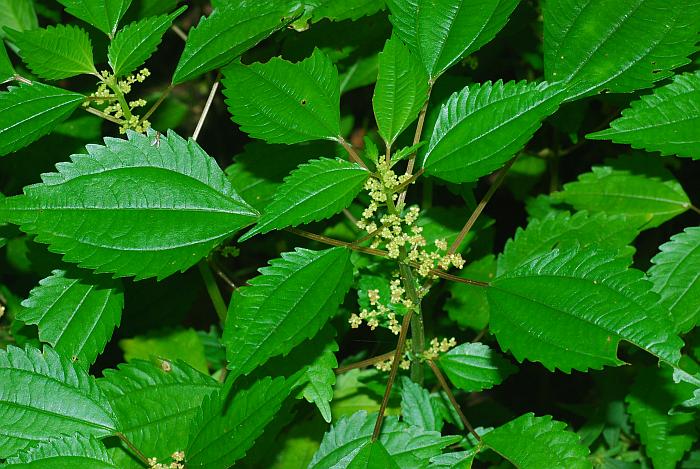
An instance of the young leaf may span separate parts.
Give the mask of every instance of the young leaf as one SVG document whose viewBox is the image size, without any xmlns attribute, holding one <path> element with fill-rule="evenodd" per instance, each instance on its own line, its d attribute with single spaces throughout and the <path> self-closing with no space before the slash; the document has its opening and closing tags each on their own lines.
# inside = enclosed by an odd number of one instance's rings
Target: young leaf
<svg viewBox="0 0 700 469">
<path fill-rule="evenodd" d="M 500 167 L 522 148 L 540 126 L 544 119 L 555 112 L 562 98 L 561 87 L 545 83 L 509 82 L 499 82 L 468 86 L 458 93 L 453 94 L 446 104 L 442 107 L 423 161 L 426 173 L 448 181 L 458 183 L 474 181 Z"/>
<path fill-rule="evenodd" d="M 651 152 L 658 151 L 664 156 L 671 155 L 700 159 L 700 136 L 697 130 L 700 126 L 700 71 L 676 76 L 670 84 L 655 90 L 653 94 L 647 95 L 632 103 L 630 107 L 622 112 L 622 116 L 611 123 L 609 129 L 587 135 L 587 139 L 602 140 L 609 139 L 616 143 L 631 144 L 633 148 L 644 149 Z"/>
<path fill-rule="evenodd" d="M 206 397 L 191 426 L 189 442 L 185 451 L 188 468 L 226 469 L 243 457 L 255 441 L 263 432 L 268 423 L 272 420 L 291 391 L 296 381 L 295 377 L 285 381 L 281 376 L 275 379 L 267 377 L 254 383 L 250 388 L 236 392 L 230 399 L 225 392 Z"/>
<path fill-rule="evenodd" d="M 411 54 L 406 46 L 395 36 L 386 42 L 383 52 L 379 53 L 379 72 L 373 98 L 373 108 L 380 134 L 388 147 L 392 146 L 396 139 L 417 117 L 421 109 L 428 98 L 428 77 L 418 60 Z"/>
<path fill-rule="evenodd" d="M 162 460 L 177 451 L 183 451 L 187 440 L 189 425 L 197 413 L 204 399 L 220 389 L 219 383 L 182 362 L 168 362 L 158 366 L 146 361 L 137 360 L 127 364 L 121 364 L 117 370 L 104 370 L 104 378 L 98 379 L 98 384 L 108 398 L 120 424 L 120 429 L 129 440 L 145 454 Z"/>
<path fill-rule="evenodd" d="M 256 226 L 239 239 L 244 241 L 258 234 L 262 234 L 275 230 L 329 218 L 348 206 L 361 190 L 371 174 L 355 163 L 337 159 L 321 158 L 300 166 L 286 178 L 275 194 L 274 199 L 265 209 Z"/>
<path fill-rule="evenodd" d="M 0 0 L 0 39 L 4 39 L 7 35 L 2 27 L 8 27 L 20 31 L 38 28 L 38 20 L 33 0 Z"/>
<path fill-rule="evenodd" d="M 625 340 L 645 350 L 672 365 L 678 362 L 683 342 L 674 334 L 673 325 L 667 312 L 657 304 L 658 296 L 651 291 L 652 284 L 643 278 L 643 273 L 627 267 L 631 261 L 628 256 L 620 257 L 618 252 L 593 249 L 582 250 L 574 248 L 565 250 L 558 249 L 533 259 L 494 280 L 487 292 L 491 308 L 491 328 L 502 349 L 511 351 L 518 360 L 526 359 L 540 362 L 550 370 L 558 368 L 568 373 L 572 369 L 585 371 L 590 368 L 599 369 L 606 365 L 616 366 L 622 363 L 616 356 L 619 341 Z"/>
<path fill-rule="evenodd" d="M 88 145 L 88 155 L 72 155 L 72 162 L 56 165 L 59 172 L 42 175 L 43 183 L 25 187 L 25 195 L 0 200 L 0 217 L 22 226 L 22 230 L 37 236 L 37 240 L 50 245 L 52 251 L 65 254 L 65 260 L 103 272 L 140 279 L 151 277 L 162 279 L 178 271 L 183 271 L 196 263 L 222 241 L 254 220 L 256 213 L 235 192 L 216 163 L 192 140 L 186 141 L 172 132 L 160 138 L 160 145 L 152 145 L 153 138 L 129 131 L 128 140 L 105 138 L 105 146 Z"/>
<path fill-rule="evenodd" d="M 519 228 L 516 232 L 515 237 L 507 242 L 503 254 L 498 257 L 498 275 L 508 272 L 513 270 L 532 258 L 549 252 L 555 247 L 566 248 L 578 245 L 583 249 L 594 247 L 615 250 L 622 249 L 633 241 L 638 233 L 638 229 L 634 226 L 627 223 L 625 217 L 614 217 L 601 213 L 590 215 L 584 211 L 571 215 L 567 212 L 557 212 L 549 214 L 545 218 L 532 220 L 525 229 Z"/>
<path fill-rule="evenodd" d="M 698 266 L 700 266 L 700 227 L 689 227 L 683 232 L 672 237 L 670 241 L 660 247 L 660 252 L 652 260 L 653 266 L 648 270 L 649 278 L 654 285 L 653 290 L 661 296 L 660 304 L 672 314 L 676 324 L 676 330 L 680 333 L 685 333 L 691 330 L 700 320 L 700 276 Z"/>
<path fill-rule="evenodd" d="M 55 269 L 50 277 L 41 280 L 39 286 L 32 290 L 29 298 L 22 303 L 23 309 L 17 315 L 17 319 L 27 324 L 37 325 L 40 340 L 50 344 L 59 353 L 86 369 L 92 364 L 110 339 L 115 328 L 119 325 L 124 302 L 123 294 L 120 283 L 104 277 L 81 275 L 77 272 L 71 273 Z"/>
<path fill-rule="evenodd" d="M 305 376 L 308 381 L 304 386 L 302 393 L 305 399 L 311 403 L 315 403 L 324 419 L 327 423 L 331 423 L 332 417 L 330 403 L 333 398 L 333 386 L 336 382 L 335 369 L 339 366 L 334 352 L 339 350 L 338 345 L 333 339 L 322 353 L 307 369 Z"/>
<path fill-rule="evenodd" d="M 629 1 L 610 2 L 606 0 L 593 0 L 582 2 L 575 0 L 549 0 L 544 9 L 544 61 L 546 79 L 552 81 L 566 80 L 577 85 L 572 97 L 604 89 L 617 93 L 630 92 L 638 89 L 650 87 L 654 82 L 672 76 L 671 70 L 690 62 L 687 58 L 697 50 L 697 35 L 700 30 L 700 2 L 696 0 L 681 0 L 670 2 L 663 0 Z"/>
<path fill-rule="evenodd" d="M 330 58 L 316 48 L 312 56 L 298 63 L 291 63 L 275 57 L 265 64 L 257 63 L 247 66 L 240 64 L 233 64 L 224 70 L 224 92 L 233 120 L 252 137 L 264 140 L 270 143 L 284 143 L 289 144 L 322 139 L 337 139 L 340 135 L 340 112 L 339 105 L 340 97 L 338 73 Z"/>
<path fill-rule="evenodd" d="M 384 447 L 380 441 L 370 441 L 357 453 L 347 467 L 347 469 L 400 469 L 398 465 Z"/>
<path fill-rule="evenodd" d="M 414 382 L 409 378 L 404 376 L 401 380 L 401 413 L 403 421 L 408 424 L 422 428 L 429 431 L 440 431 L 439 426 L 439 417 L 436 416 L 431 404 L 430 393 L 420 385 Z"/>
<path fill-rule="evenodd" d="M 510 15 L 520 0 L 489 0 L 477 2 L 466 0 L 386 0 L 391 13 L 391 21 L 397 34 L 421 60 L 432 81 L 464 57 L 476 51 L 493 39 L 506 23 Z"/>
<path fill-rule="evenodd" d="M 691 202 L 681 186 L 670 173 L 658 174 L 644 174 L 622 167 L 618 168 L 614 165 L 592 167 L 592 172 L 581 174 L 576 182 L 565 184 L 562 192 L 552 194 L 555 200 L 567 203 L 579 210 L 586 210 L 592 213 L 602 212 L 612 216 L 620 215 L 626 217 L 629 224 L 639 229 L 647 229 L 656 227 L 689 209 Z"/>
<path fill-rule="evenodd" d="M 161 41 L 164 34 L 170 27 L 174 19 L 182 13 L 187 7 L 183 7 L 171 14 L 148 18 L 144 18 L 128 25 L 118 32 L 110 44 L 108 50 L 108 59 L 114 73 L 118 77 L 130 74 L 145 62 L 156 50 Z"/>
<path fill-rule="evenodd" d="M 176 85 L 192 79 L 207 72 L 224 66 L 288 23 L 297 8 L 295 3 L 284 0 L 271 0 L 263 2 L 221 2 L 209 17 L 202 18 L 197 26 L 189 31 L 185 47 L 174 74 L 172 83 Z"/>
<path fill-rule="evenodd" d="M 52 131 L 55 126 L 66 119 L 80 106 L 84 99 L 83 95 L 39 83 L 35 83 L 31 85 L 23 84 L 18 87 L 11 87 L 5 92 L 0 92 L 0 157 L 24 147 Z"/>
<path fill-rule="evenodd" d="M 87 32 L 76 26 L 59 24 L 42 29 L 35 29 L 22 32 L 5 28 L 8 36 L 18 47 L 20 55 L 32 72 L 46 79 L 54 80 L 66 78 L 82 74 L 97 74 L 93 59 L 92 45 Z"/>
<path fill-rule="evenodd" d="M 131 4 L 132 0 L 58 0 L 61 4 L 65 6 L 68 13 L 94 26 L 111 37 L 116 31 L 119 22 Z"/>
<path fill-rule="evenodd" d="M 77 433 L 71 436 L 60 436 L 42 442 L 8 459 L 2 467 L 9 469 L 49 468 L 54 469 L 118 469 L 108 454 L 105 446 L 92 436 L 87 436 Z"/>
<path fill-rule="evenodd" d="M 25 448 L 58 435 L 80 433 L 97 437 L 104 437 L 114 433 L 117 425 L 114 415 L 107 399 L 87 372 L 73 364 L 69 359 L 61 357 L 51 348 L 45 347 L 43 352 L 32 347 L 23 349 L 8 345 L 7 350 L 0 350 L 0 380 L 3 384 L 3 392 L 0 398 L 0 458 L 6 458 Z"/>
<path fill-rule="evenodd" d="M 487 447 L 495 451 L 519 468 L 536 469 L 589 469 L 593 467 L 588 458 L 589 450 L 581 444 L 577 434 L 567 431 L 565 423 L 552 420 L 551 416 L 536 417 L 530 412 L 482 436 L 482 443 Z"/>
<path fill-rule="evenodd" d="M 14 77 L 15 71 L 9 58 L 5 47 L 4 43 L 0 42 L 0 83 L 3 83 Z"/>
<path fill-rule="evenodd" d="M 424 467 L 430 458 L 441 453 L 442 449 L 459 440 L 460 437 L 442 437 L 439 432 L 429 431 L 399 421 L 394 417 L 386 417 L 379 440 L 399 467 Z M 308 469 L 327 469 L 347 466 L 370 440 L 376 419 L 376 414 L 368 414 L 364 411 L 359 411 L 348 417 L 341 418 L 324 436 L 319 449 L 314 456 Z"/>
<path fill-rule="evenodd" d="M 460 389 L 467 392 L 477 392 L 488 389 L 503 382 L 507 377 L 516 372 L 517 368 L 501 355 L 493 350 L 489 346 L 479 343 L 464 343 L 440 356 L 439 363 L 453 384 Z"/>
<path fill-rule="evenodd" d="M 343 248 L 333 248 L 322 251 L 312 251 L 299 248 L 294 252 L 284 253 L 281 258 L 270 262 L 270 266 L 260 269 L 261 275 L 251 280 L 249 286 L 240 288 L 234 293 L 224 331 L 223 342 L 226 346 L 229 365 L 233 376 L 246 375 L 273 356 L 287 353 L 306 338 L 313 337 L 329 318 L 333 316 L 351 285 L 352 279 L 352 269 L 349 251 Z"/>
</svg>

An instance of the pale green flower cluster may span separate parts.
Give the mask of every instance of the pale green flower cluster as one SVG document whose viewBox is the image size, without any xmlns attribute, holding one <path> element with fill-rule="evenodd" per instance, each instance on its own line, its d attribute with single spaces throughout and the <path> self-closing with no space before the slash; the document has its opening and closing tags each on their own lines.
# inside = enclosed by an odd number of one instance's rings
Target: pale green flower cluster
<svg viewBox="0 0 700 469">
<path fill-rule="evenodd" d="M 100 111 L 103 113 L 121 121 L 120 133 L 125 134 L 127 130 L 133 130 L 140 133 L 144 133 L 149 129 L 151 125 L 149 121 L 139 117 L 134 111 L 145 106 L 147 104 L 145 100 L 141 99 L 133 100 L 126 102 L 123 98 L 132 91 L 132 85 L 135 83 L 142 83 L 150 76 L 150 72 L 146 67 L 133 75 L 129 75 L 119 80 L 114 75 L 107 71 L 102 71 L 100 75 L 102 80 L 97 89 L 90 97 L 97 106 L 108 104 Z M 88 106 L 91 102 L 86 100 L 85 105 Z"/>
<path fill-rule="evenodd" d="M 170 456 L 174 461 L 168 464 L 158 462 L 157 458 L 148 458 L 149 465 L 149 469 L 184 469 L 185 467 L 184 462 L 185 458 L 185 454 L 181 451 L 177 451 Z"/>
</svg>

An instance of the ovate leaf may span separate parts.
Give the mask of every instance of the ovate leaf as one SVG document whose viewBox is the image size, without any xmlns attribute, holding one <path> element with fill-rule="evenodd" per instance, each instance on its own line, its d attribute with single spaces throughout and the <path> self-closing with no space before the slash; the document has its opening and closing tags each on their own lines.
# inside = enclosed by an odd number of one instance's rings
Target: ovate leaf
<svg viewBox="0 0 700 469">
<path fill-rule="evenodd" d="M 440 356 L 439 361 L 440 366 L 445 372 L 453 384 L 460 389 L 467 392 L 477 392 L 494 387 L 518 370 L 508 360 L 485 344 L 477 343 L 464 343 Z"/>
<path fill-rule="evenodd" d="M 274 379 L 268 377 L 254 383 L 249 389 L 237 391 L 230 399 L 225 392 L 215 394 L 205 399 L 191 426 L 189 441 L 185 452 L 188 468 L 226 469 L 243 457 L 276 414 L 294 386 L 296 380 L 292 378 L 286 381 L 281 377 Z"/>
<path fill-rule="evenodd" d="M 519 468 L 536 469 L 589 469 L 593 467 L 588 458 L 589 450 L 580 443 L 578 435 L 572 432 L 567 431 L 565 423 L 552 420 L 551 416 L 536 417 L 530 412 L 484 435 L 482 441 L 485 446 L 495 451 Z"/>
<path fill-rule="evenodd" d="M 364 184 L 370 176 L 369 172 L 355 163 L 337 159 L 322 158 L 302 165 L 290 174 L 276 192 L 273 200 L 265 209 L 257 225 L 240 239 L 242 241 L 273 230 L 329 218 L 348 206 L 362 189 Z"/>
<path fill-rule="evenodd" d="M 183 7 L 170 15 L 145 18 L 131 24 L 120 30 L 110 44 L 108 50 L 108 58 L 115 75 L 120 77 L 131 73 L 144 63 L 156 50 L 161 41 L 164 34 L 170 27 L 174 19 L 187 8 Z"/>
<path fill-rule="evenodd" d="M 498 275 L 512 270 L 534 257 L 550 252 L 555 247 L 566 248 L 578 245 L 583 249 L 593 247 L 616 250 L 621 249 L 631 243 L 638 234 L 638 229 L 634 226 L 627 223 L 624 217 L 612 217 L 602 213 L 591 215 L 584 211 L 572 215 L 567 212 L 554 212 L 541 219 L 533 219 L 524 230 L 520 228 L 516 231 L 515 237 L 507 242 L 503 253 L 498 259 Z"/>
<path fill-rule="evenodd" d="M 179 84 L 227 64 L 288 23 L 296 9 L 296 3 L 285 0 L 271 0 L 263 2 L 221 2 L 209 17 L 202 18 L 197 26 L 189 31 L 187 42 L 173 77 L 173 84 Z"/>
<path fill-rule="evenodd" d="M 424 158 L 424 166 L 426 173 L 448 181 L 458 183 L 474 181 L 500 167 L 521 149 L 540 126 L 543 119 L 554 113 L 560 104 L 562 94 L 559 86 L 545 83 L 507 82 L 499 81 L 493 84 L 489 82 L 479 85 L 471 85 L 456 93 L 442 107 Z"/>
<path fill-rule="evenodd" d="M 20 56 L 34 73 L 44 78 L 52 80 L 61 79 L 81 74 L 97 74 L 93 61 L 93 51 L 89 36 L 84 30 L 76 26 L 59 24 L 42 29 L 35 29 L 22 32 L 6 29 L 8 36 L 18 47 Z"/>
<path fill-rule="evenodd" d="M 616 251 L 571 248 L 566 250 L 556 250 L 533 259 L 493 281 L 487 293 L 491 307 L 491 328 L 502 348 L 511 351 L 519 361 L 525 359 L 540 362 L 550 370 L 558 368 L 568 373 L 571 369 L 583 371 L 608 365 L 616 366 L 622 363 L 617 357 L 617 350 L 620 340 L 626 340 L 656 356 L 662 361 L 672 364 L 678 363 L 683 342 L 675 335 L 669 313 L 657 304 L 658 296 L 651 291 L 653 285 L 643 278 L 643 273 L 627 267 L 631 260 L 626 256 L 620 257 Z"/>
<path fill-rule="evenodd" d="M 383 51 L 379 55 L 379 72 L 374 92 L 373 102 L 374 112 L 380 134 L 390 148 L 397 138 L 417 117 L 421 109 L 428 98 L 428 77 L 418 60 L 411 54 L 406 46 L 398 38 L 394 37 L 387 41 Z"/>
<path fill-rule="evenodd" d="M 384 447 L 381 441 L 374 441 L 366 444 L 355 456 L 347 467 L 349 469 L 400 469 L 392 457 Z"/>
<path fill-rule="evenodd" d="M 50 277 L 43 279 L 38 286 L 31 291 L 29 298 L 22 303 L 23 308 L 16 316 L 20 321 L 37 326 L 40 340 L 53 346 L 55 350 L 84 368 L 88 368 L 102 351 L 120 322 L 124 301 L 121 284 L 107 277 L 82 275 L 77 272 L 68 273 L 61 270 L 55 270 Z"/>
<path fill-rule="evenodd" d="M 612 122 L 609 129 L 587 135 L 586 138 L 598 140 L 609 139 L 616 143 L 631 144 L 633 148 L 640 148 L 651 152 L 658 151 L 663 155 L 676 155 L 700 160 L 700 136 L 697 130 L 700 126 L 700 72 L 677 75 L 670 84 L 655 90 L 653 94 L 647 95 L 632 103 L 630 107 L 622 112 L 622 117 Z"/>
<path fill-rule="evenodd" d="M 627 398 L 628 410 L 636 432 L 640 437 L 646 453 L 651 459 L 655 469 L 674 469 L 687 451 L 691 448 L 698 435 L 695 426 L 695 415 L 680 413 L 669 415 L 671 408 L 692 397 L 694 386 L 685 382 L 673 383 L 672 372 L 669 368 L 642 368 Z"/>
<path fill-rule="evenodd" d="M 403 421 L 410 425 L 417 426 L 429 431 L 440 431 L 440 418 L 436 415 L 431 403 L 430 393 L 420 385 L 414 382 L 409 378 L 404 376 L 401 380 L 401 413 Z"/>
<path fill-rule="evenodd" d="M 340 112 L 339 103 L 340 97 L 338 73 L 330 59 L 317 48 L 311 56 L 300 63 L 291 63 L 279 58 L 273 58 L 265 64 L 256 63 L 248 66 L 233 64 L 225 69 L 223 83 L 225 87 L 226 102 L 235 122 L 241 125 L 241 129 L 252 137 L 261 139 L 271 143 L 284 143 L 289 144 L 322 139 L 337 139 L 340 134 Z"/>
<path fill-rule="evenodd" d="M 0 352 L 0 380 L 3 384 L 0 394 L 0 458 L 6 458 L 25 448 L 62 434 L 72 435 L 78 433 L 100 437 L 105 437 L 115 432 L 117 424 L 109 402 L 96 384 L 93 378 L 66 358 L 60 357 L 53 349 L 46 347 L 43 352 L 32 347 L 24 349 L 10 346 Z"/>
<path fill-rule="evenodd" d="M 663 0 L 610 1 L 606 0 L 550 0 L 544 8 L 544 43 L 545 75 L 547 80 L 554 81 L 564 80 L 577 84 L 573 96 L 605 89 L 618 93 L 627 92 L 649 87 L 656 81 L 670 77 L 672 70 L 689 62 L 688 57 L 697 50 L 698 36 L 700 29 L 700 2 L 696 0 L 681 0 L 670 2 Z"/>
<path fill-rule="evenodd" d="M 238 196 L 216 163 L 192 140 L 186 141 L 172 132 L 160 138 L 160 145 L 152 145 L 153 137 L 130 132 L 127 140 L 106 138 L 105 146 L 89 145 L 87 155 L 72 155 L 72 162 L 56 165 L 59 172 L 42 175 L 43 183 L 25 187 L 25 195 L 0 200 L 0 217 L 21 225 L 22 230 L 37 236 L 37 240 L 50 245 L 52 251 L 65 254 L 64 259 L 100 271 L 125 276 L 165 278 L 171 274 L 191 267 L 221 242 L 255 219 L 257 213 Z"/>
<path fill-rule="evenodd" d="M 175 452 L 184 450 L 188 437 L 189 425 L 199 410 L 204 398 L 220 390 L 220 385 L 216 381 L 181 362 L 169 362 L 157 366 L 147 361 L 137 360 L 129 364 L 120 365 L 117 370 L 104 370 L 104 378 L 97 381 L 107 397 L 120 423 L 120 429 L 129 440 L 145 454 L 162 460 Z M 128 457 L 126 452 L 121 452 L 121 457 Z"/>
<path fill-rule="evenodd" d="M 307 338 L 313 337 L 336 311 L 353 282 L 349 251 L 343 248 L 334 248 L 322 251 L 312 251 L 298 248 L 295 252 L 286 253 L 279 259 L 271 261 L 270 266 L 260 269 L 261 275 L 251 280 L 249 286 L 240 288 L 234 293 L 224 331 L 223 342 L 227 349 L 227 356 L 233 376 L 246 375 L 273 356 L 284 354 Z"/>
<path fill-rule="evenodd" d="M 2 467 L 10 469 L 40 469 L 44 468 L 59 469 L 114 469 L 118 468 L 109 456 L 104 445 L 92 436 L 86 436 L 79 434 L 68 436 L 60 436 L 43 442 L 8 459 Z"/>
<path fill-rule="evenodd" d="M 65 6 L 68 13 L 94 26 L 106 34 L 111 36 L 115 33 L 119 22 L 131 4 L 132 0 L 58 0 L 61 4 Z"/>
<path fill-rule="evenodd" d="M 4 39 L 6 35 L 3 27 L 8 27 L 15 30 L 22 31 L 33 29 L 38 27 L 38 20 L 33 0 L 0 0 L 0 39 Z"/>
<path fill-rule="evenodd" d="M 689 227 L 683 232 L 672 237 L 670 241 L 660 247 L 661 252 L 652 259 L 653 266 L 649 270 L 649 279 L 654 283 L 654 291 L 660 294 L 662 307 L 671 312 L 676 324 L 676 330 L 680 333 L 688 332 L 697 324 L 700 318 L 700 227 Z"/>
<path fill-rule="evenodd" d="M 18 87 L 11 87 L 5 92 L 0 92 L 0 156 L 8 154 L 29 144 L 52 131 L 55 126 L 69 117 L 80 105 L 84 99 L 83 95 L 39 83 L 35 83 L 31 85 L 23 84 Z"/>
<path fill-rule="evenodd" d="M 450 67 L 467 55 L 476 51 L 491 40 L 506 23 L 509 16 L 518 4 L 520 0 L 489 0 L 477 2 L 466 0 L 387 0 L 391 14 L 391 19 L 396 33 L 420 59 L 429 75 L 434 80 Z"/>
<path fill-rule="evenodd" d="M 394 416 L 385 418 L 379 440 L 397 465 L 401 467 L 424 467 L 430 458 L 441 453 L 442 449 L 459 440 L 460 437 L 442 437 L 439 432 L 430 431 L 398 421 Z M 370 441 L 376 419 L 376 414 L 368 414 L 364 411 L 359 411 L 348 417 L 341 418 L 324 436 L 319 449 L 314 456 L 307 469 L 326 469 L 347 467 L 350 463 L 365 446 Z"/>
</svg>

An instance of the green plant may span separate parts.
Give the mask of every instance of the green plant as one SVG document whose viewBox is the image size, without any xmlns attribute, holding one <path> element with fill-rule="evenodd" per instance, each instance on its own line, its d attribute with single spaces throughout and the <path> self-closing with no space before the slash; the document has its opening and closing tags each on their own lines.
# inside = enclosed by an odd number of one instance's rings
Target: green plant
<svg viewBox="0 0 700 469">
<path fill-rule="evenodd" d="M 0 375 L 0 467 L 171 468 L 466 468 L 470 467 L 571 468 L 696 467 L 700 454 L 695 413 L 700 403 L 700 342 L 694 329 L 700 319 L 700 234 L 697 206 L 700 150 L 700 0 L 431 0 L 200 0 L 178 8 L 178 0 L 0 0 L 0 80 L 10 85 L 0 93 Z"/>
</svg>

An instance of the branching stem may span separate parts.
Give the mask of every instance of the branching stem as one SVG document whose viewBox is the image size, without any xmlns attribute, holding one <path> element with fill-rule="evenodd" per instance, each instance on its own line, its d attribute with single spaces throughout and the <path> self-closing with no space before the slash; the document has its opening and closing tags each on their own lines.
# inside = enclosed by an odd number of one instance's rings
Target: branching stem
<svg viewBox="0 0 700 469">
<path fill-rule="evenodd" d="M 363 368 L 379 363 L 383 362 L 390 359 L 394 357 L 396 350 L 384 354 L 370 358 L 348 365 L 342 366 L 335 369 L 335 374 L 341 374 L 350 371 L 354 369 Z"/>
<path fill-rule="evenodd" d="M 116 435 L 134 454 L 142 462 L 148 467 L 152 466 L 151 465 L 147 457 L 121 432 L 117 432 Z"/>
<path fill-rule="evenodd" d="M 147 120 L 158 108 L 164 101 L 170 93 L 174 87 L 173 85 L 169 85 L 161 94 L 161 95 L 151 108 L 147 112 L 141 119 L 141 121 Z"/>
<path fill-rule="evenodd" d="M 475 437 L 477 441 L 481 440 L 480 436 L 476 432 L 464 414 L 459 404 L 456 400 L 446 379 L 437 365 L 433 360 L 428 360 L 427 362 L 438 380 L 439 383 L 448 397 L 452 405 L 458 414 L 462 422 L 471 434 Z"/>
<path fill-rule="evenodd" d="M 413 146 L 417 145 L 421 140 L 428 108 L 433 86 L 432 81 L 429 86 L 427 98 L 419 114 L 416 130 L 414 135 Z M 412 175 L 417 153 L 415 151 L 411 156 L 407 164 L 406 175 Z M 400 193 L 397 203 L 398 206 L 402 206 L 405 201 L 406 194 L 406 190 Z"/>
<path fill-rule="evenodd" d="M 338 141 L 345 149 L 349 155 L 351 159 L 365 169 L 369 169 L 364 162 L 357 153 L 351 145 L 341 136 L 339 136 Z"/>
<path fill-rule="evenodd" d="M 202 129 L 207 116 L 210 110 L 212 104 L 220 83 L 221 73 L 222 72 L 218 72 L 206 102 L 202 113 L 196 127 L 192 137 L 196 142 Z"/>
<path fill-rule="evenodd" d="M 120 120 L 97 109 L 91 107 L 82 108 L 85 110 L 85 111 L 101 118 L 119 125 L 122 125 L 124 122 Z"/>
</svg>

